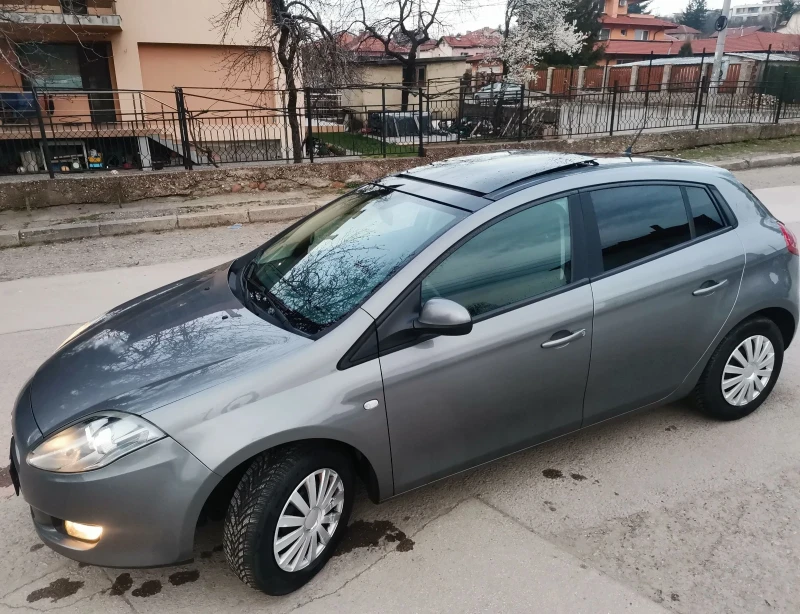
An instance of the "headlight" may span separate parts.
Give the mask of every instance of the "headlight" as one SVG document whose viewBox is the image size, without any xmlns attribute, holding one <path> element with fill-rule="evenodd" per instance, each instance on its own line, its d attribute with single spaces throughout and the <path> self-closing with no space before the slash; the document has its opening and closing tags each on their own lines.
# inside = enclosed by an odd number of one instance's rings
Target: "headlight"
<svg viewBox="0 0 800 614">
<path fill-rule="evenodd" d="M 140 417 L 119 412 L 104 412 L 87 417 L 81 421 L 66 428 L 47 439 L 28 454 L 27 461 L 31 466 L 48 471 L 71 473 L 81 472 L 106 466 L 121 457 L 148 444 L 165 437 L 165 434 L 153 425 Z"/>
</svg>

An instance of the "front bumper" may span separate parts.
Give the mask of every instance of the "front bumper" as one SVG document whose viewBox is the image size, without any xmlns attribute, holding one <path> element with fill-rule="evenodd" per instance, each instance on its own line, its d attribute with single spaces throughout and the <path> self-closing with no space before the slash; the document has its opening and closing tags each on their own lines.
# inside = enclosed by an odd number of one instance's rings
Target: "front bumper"
<svg viewBox="0 0 800 614">
<path fill-rule="evenodd" d="M 35 433 L 21 431 L 35 422 L 21 415 L 27 408 L 17 406 L 14 418 L 14 446 L 12 453 L 19 475 L 22 496 L 31 507 L 35 530 L 45 544 L 60 554 L 81 562 L 108 567 L 150 567 L 179 563 L 192 558 L 195 527 L 202 507 L 210 493 L 220 478 L 171 438 L 162 439 L 123 457 L 103 468 L 78 474 L 64 474 L 39 470 L 27 464 L 28 443 L 37 439 Z M 69 537 L 63 529 L 63 520 L 103 526 L 103 536 L 95 544 Z"/>
</svg>

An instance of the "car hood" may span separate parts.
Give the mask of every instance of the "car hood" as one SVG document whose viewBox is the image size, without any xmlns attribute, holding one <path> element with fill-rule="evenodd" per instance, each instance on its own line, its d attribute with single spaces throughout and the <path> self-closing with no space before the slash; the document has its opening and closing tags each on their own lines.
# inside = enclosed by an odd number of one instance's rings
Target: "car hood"
<svg viewBox="0 0 800 614">
<path fill-rule="evenodd" d="M 263 366 L 313 342 L 265 321 L 245 308 L 229 288 L 227 264 L 148 293 L 105 314 L 64 345 L 42 365 L 32 380 L 31 401 L 35 420 L 45 436 L 72 420 L 97 411 L 111 409 L 142 414 L 208 388 L 250 369 Z"/>
</svg>

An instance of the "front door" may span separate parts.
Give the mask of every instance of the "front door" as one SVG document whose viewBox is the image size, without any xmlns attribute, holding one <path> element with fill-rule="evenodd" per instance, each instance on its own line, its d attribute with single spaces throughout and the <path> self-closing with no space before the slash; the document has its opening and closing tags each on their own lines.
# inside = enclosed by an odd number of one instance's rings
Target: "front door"
<svg viewBox="0 0 800 614">
<path fill-rule="evenodd" d="M 586 194 L 587 219 L 595 216 L 598 232 L 598 260 L 602 262 L 600 274 L 592 280 L 595 310 L 591 365 L 585 399 L 585 425 L 661 400 L 676 390 L 716 338 L 732 310 L 738 293 L 745 261 L 744 248 L 723 210 L 703 185 L 639 185 L 593 190 Z"/>
<path fill-rule="evenodd" d="M 391 443 L 395 488 L 398 493 L 580 427 L 584 389 L 589 366 L 592 330 L 592 292 L 585 278 L 576 273 L 570 217 L 580 213 L 575 200 L 565 197 L 523 208 L 473 233 L 421 280 L 404 303 L 417 313 L 425 301 L 436 296 L 453 300 L 465 306 L 473 316 L 474 328 L 467 336 L 441 336 L 402 345 L 395 352 L 389 347 L 397 334 L 385 335 L 379 327 L 382 372 Z"/>
</svg>

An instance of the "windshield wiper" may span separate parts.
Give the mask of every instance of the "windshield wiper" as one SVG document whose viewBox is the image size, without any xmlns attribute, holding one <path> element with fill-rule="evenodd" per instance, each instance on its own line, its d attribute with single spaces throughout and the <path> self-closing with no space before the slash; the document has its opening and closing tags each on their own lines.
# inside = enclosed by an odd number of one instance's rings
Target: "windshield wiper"
<svg viewBox="0 0 800 614">
<path fill-rule="evenodd" d="M 262 301 L 268 304 L 267 313 L 276 318 L 283 328 L 290 330 L 296 330 L 284 313 L 279 307 L 274 296 L 269 291 L 260 280 L 252 274 L 255 269 L 255 263 L 253 260 L 244 270 L 242 278 L 244 282 L 244 293 L 246 298 L 252 301 Z M 252 288 L 252 297 L 251 292 L 250 288 Z"/>
</svg>

